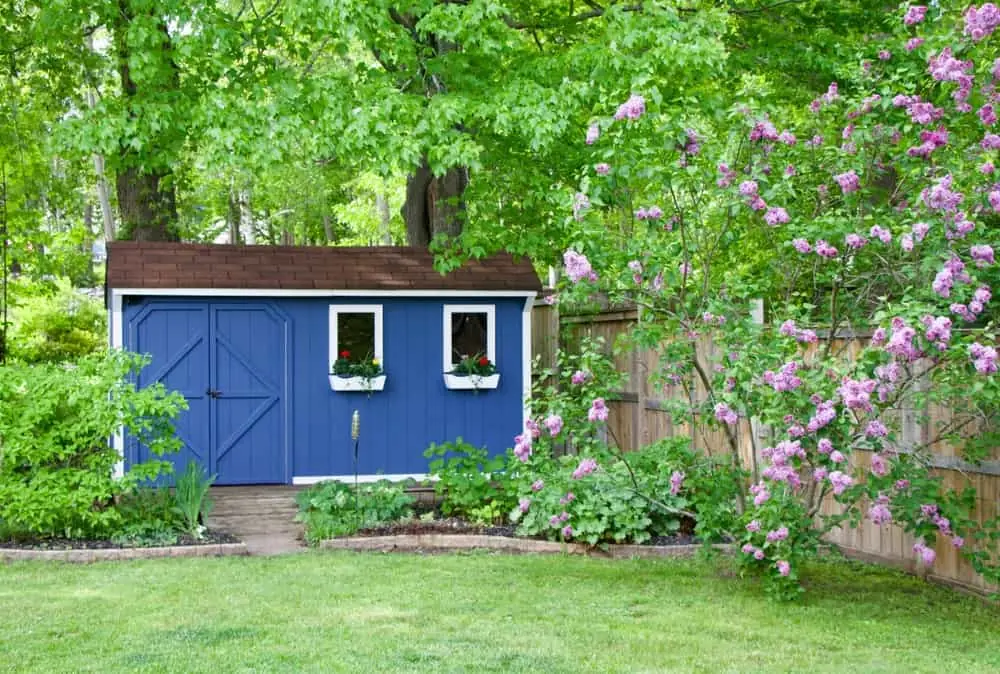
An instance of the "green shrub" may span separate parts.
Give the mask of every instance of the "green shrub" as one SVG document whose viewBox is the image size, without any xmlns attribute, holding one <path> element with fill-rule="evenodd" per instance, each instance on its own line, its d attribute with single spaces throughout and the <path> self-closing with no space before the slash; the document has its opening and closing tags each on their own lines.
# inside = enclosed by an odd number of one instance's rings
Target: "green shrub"
<svg viewBox="0 0 1000 674">
<path fill-rule="evenodd" d="M 26 363 L 38 363 L 71 361 L 104 350 L 107 340 L 106 314 L 100 301 L 81 294 L 65 283 L 60 283 L 54 293 L 27 297 L 20 302 L 13 314 L 13 328 L 7 340 L 12 359 Z"/>
<path fill-rule="evenodd" d="M 122 495 L 115 507 L 121 519 L 111 537 L 112 542 L 122 546 L 146 547 L 172 545 L 176 543 L 183 525 L 176 499 L 169 489 L 164 488 L 158 489 L 144 487 L 132 493 Z"/>
<path fill-rule="evenodd" d="M 123 522 L 122 513 L 112 505 L 117 497 L 133 492 L 142 481 L 154 479 L 171 464 L 155 459 L 132 467 L 124 477 L 116 479 L 112 473 L 121 456 L 108 440 L 121 427 L 144 442 L 157 457 L 180 448 L 171 421 L 185 405 L 184 398 L 157 385 L 138 390 L 131 379 L 147 361 L 133 354 L 111 352 L 105 355 L 83 357 L 74 364 L 11 365 L 0 368 L 0 517 L 9 533 L 35 537 L 103 537 L 114 533 Z"/>
<path fill-rule="evenodd" d="M 579 470 L 587 457 L 566 456 L 550 461 L 540 461 L 538 455 L 532 458 L 534 483 L 521 491 L 519 502 L 509 515 L 521 535 L 543 537 L 555 540 L 571 539 L 591 544 L 608 543 L 643 543 L 654 537 L 678 533 L 685 519 L 694 519 L 694 533 L 707 542 L 732 535 L 736 519 L 734 509 L 736 486 L 729 468 L 691 450 L 687 439 L 668 439 L 622 456 L 606 453 L 595 459 L 598 468 L 592 472 Z"/>
<path fill-rule="evenodd" d="M 201 523 L 202 516 L 207 516 L 212 506 L 212 501 L 207 497 L 209 489 L 217 476 L 207 476 L 203 467 L 192 461 L 187 464 L 185 472 L 177 478 L 174 496 L 177 509 L 181 516 L 184 532 L 199 540 L 202 536 L 204 529 Z"/>
<path fill-rule="evenodd" d="M 425 457 L 432 459 L 429 464 L 429 472 L 438 478 L 434 485 L 435 493 L 441 500 L 441 512 L 450 516 L 460 516 L 478 523 L 489 523 L 503 519 L 517 501 L 517 490 L 509 487 L 508 483 L 515 476 L 506 469 L 516 468 L 507 456 L 502 455 L 490 458 L 485 448 L 474 447 L 459 437 L 456 441 L 438 445 L 433 443 L 425 452 Z"/>
<path fill-rule="evenodd" d="M 353 485 L 335 481 L 321 482 L 300 493 L 297 497 L 299 509 L 296 519 L 305 524 L 306 539 L 311 545 L 333 537 L 350 535 L 362 528 L 413 517 L 412 506 L 415 499 L 406 493 L 404 485 L 382 480 L 378 482 L 358 485 L 357 496 Z"/>
</svg>

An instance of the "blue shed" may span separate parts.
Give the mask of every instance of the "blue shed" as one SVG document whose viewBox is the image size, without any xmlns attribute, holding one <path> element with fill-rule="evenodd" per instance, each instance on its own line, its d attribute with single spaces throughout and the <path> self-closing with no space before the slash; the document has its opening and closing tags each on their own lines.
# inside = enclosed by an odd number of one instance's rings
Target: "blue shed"
<svg viewBox="0 0 1000 674">
<path fill-rule="evenodd" d="M 358 410 L 361 421 L 359 472 L 364 480 L 424 478 L 427 466 L 423 453 L 429 444 L 462 438 L 495 454 L 504 452 L 525 424 L 531 380 L 531 307 L 541 286 L 529 260 L 504 254 L 477 261 L 444 275 L 434 270 L 431 253 L 417 248 L 271 247 L 115 241 L 108 246 L 107 285 L 111 346 L 148 354 L 152 362 L 139 374 L 140 386 L 158 382 L 184 395 L 189 407 L 175 423 L 184 448 L 172 459 L 180 470 L 192 459 L 202 463 L 221 485 L 272 484 L 309 484 L 328 479 L 354 479 L 351 415 Z M 464 355 L 488 359 L 497 371 L 492 377 L 449 376 Z M 132 437 L 115 438 L 126 465 L 147 459 L 144 446 Z M 376 363 L 382 375 L 362 377 L 337 376 L 338 362 L 356 365 Z"/>
</svg>

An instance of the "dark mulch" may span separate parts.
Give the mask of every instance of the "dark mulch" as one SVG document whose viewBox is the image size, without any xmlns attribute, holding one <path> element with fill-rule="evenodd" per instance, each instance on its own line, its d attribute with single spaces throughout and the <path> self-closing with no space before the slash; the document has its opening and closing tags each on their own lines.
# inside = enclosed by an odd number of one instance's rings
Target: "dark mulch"
<svg viewBox="0 0 1000 674">
<path fill-rule="evenodd" d="M 388 523 L 360 530 L 354 535 L 367 537 L 378 536 L 401 535 L 436 534 L 472 534 L 515 537 L 515 526 L 486 526 L 474 524 L 461 519 L 452 517 L 444 519 L 437 519 L 429 521 L 417 520 L 411 520 Z"/>
<path fill-rule="evenodd" d="M 359 530 L 354 536 L 366 537 L 400 535 L 441 534 L 472 534 L 508 537 L 517 537 L 515 526 L 485 526 L 472 523 L 457 517 L 429 520 L 410 520 L 387 523 Z M 690 533 L 682 533 L 655 537 L 641 544 L 651 546 L 674 546 L 700 544 L 702 541 Z M 530 537 L 539 540 L 546 540 L 542 537 Z"/>
<path fill-rule="evenodd" d="M 64 539 L 60 538 L 28 539 L 16 539 L 0 540 L 0 548 L 46 550 L 97 549 L 105 549 L 147 547 L 160 547 L 160 543 L 138 541 L 124 542 L 105 540 Z M 216 531 L 205 531 L 202 539 L 196 539 L 187 535 L 179 535 L 176 541 L 169 545 L 184 546 L 235 543 L 241 543 L 240 539 L 228 533 Z"/>
</svg>

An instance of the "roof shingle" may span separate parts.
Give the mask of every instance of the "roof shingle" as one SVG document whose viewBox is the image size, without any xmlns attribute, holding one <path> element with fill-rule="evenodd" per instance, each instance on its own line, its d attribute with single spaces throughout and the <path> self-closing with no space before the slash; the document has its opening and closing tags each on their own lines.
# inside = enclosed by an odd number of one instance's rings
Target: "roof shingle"
<svg viewBox="0 0 1000 674">
<path fill-rule="evenodd" d="M 364 290 L 447 290 L 540 292 L 541 283 L 529 260 L 502 253 L 480 260 L 473 260 L 444 276 L 433 269 L 433 255 L 422 247 L 288 247 L 117 241 L 108 244 L 107 281 L 108 288 L 161 289 L 167 288 L 278 289 Z"/>
</svg>

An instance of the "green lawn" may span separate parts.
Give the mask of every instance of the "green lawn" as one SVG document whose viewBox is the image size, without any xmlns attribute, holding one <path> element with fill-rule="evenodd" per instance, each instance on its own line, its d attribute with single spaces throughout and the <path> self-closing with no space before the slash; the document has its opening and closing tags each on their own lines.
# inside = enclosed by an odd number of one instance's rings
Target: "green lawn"
<svg viewBox="0 0 1000 674">
<path fill-rule="evenodd" d="M 575 558 L 485 555 L 423 556 L 312 552 L 275 558 L 175 559 L 82 566 L 27 563 L 0 565 L 0 671 L 35 672 L 541 672 L 908 672 L 1000 672 L 1000 611 L 977 601 L 890 571 L 846 563 L 826 563 L 810 568 L 808 593 L 798 604 L 782 605 L 767 600 L 757 585 L 734 577 L 727 561 L 611 561 Z"/>
</svg>

